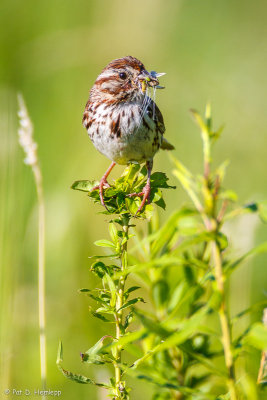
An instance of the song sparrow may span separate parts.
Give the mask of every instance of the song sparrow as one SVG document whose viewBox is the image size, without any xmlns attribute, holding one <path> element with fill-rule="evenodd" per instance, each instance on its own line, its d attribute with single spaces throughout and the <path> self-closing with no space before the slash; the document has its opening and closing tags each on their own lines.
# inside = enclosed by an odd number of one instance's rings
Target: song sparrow
<svg viewBox="0 0 267 400">
<path fill-rule="evenodd" d="M 130 195 L 143 197 L 142 201 L 137 213 L 141 211 L 149 197 L 150 191 L 150 179 L 154 155 L 160 148 L 170 150 L 174 148 L 163 136 L 165 129 L 163 118 L 159 109 L 149 95 L 149 88 L 161 88 L 157 78 L 163 74 L 158 74 L 153 70 L 150 74 L 138 59 L 131 56 L 113 60 L 102 71 L 91 90 L 89 98 L 83 116 L 83 124 L 87 130 L 90 138 L 97 150 L 110 159 L 112 163 L 101 179 L 99 185 L 92 189 L 99 189 L 101 202 L 104 207 L 103 189 L 109 186 L 107 178 L 113 168 L 116 164 L 141 163 L 146 162 L 147 170 L 147 182 L 141 193 L 134 193 Z"/>
</svg>

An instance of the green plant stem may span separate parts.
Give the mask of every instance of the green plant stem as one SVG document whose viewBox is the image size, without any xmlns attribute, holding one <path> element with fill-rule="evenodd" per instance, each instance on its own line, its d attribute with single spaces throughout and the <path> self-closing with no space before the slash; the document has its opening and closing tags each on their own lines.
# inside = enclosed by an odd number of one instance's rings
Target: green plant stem
<svg viewBox="0 0 267 400">
<path fill-rule="evenodd" d="M 124 298 L 125 276 L 120 276 L 118 283 L 117 291 L 116 310 L 120 310 L 116 314 L 116 339 L 119 339 L 124 333 L 122 329 L 123 311 L 119 309 L 122 307 Z M 116 348 L 115 359 L 116 359 L 115 370 L 116 394 L 117 398 L 122 398 L 121 395 L 123 391 L 124 385 L 121 380 L 122 373 L 121 369 L 117 364 L 121 364 L 121 357 L 122 347 Z M 129 222 L 129 218 L 124 217 L 122 218 L 123 224 L 122 228 L 123 230 L 123 238 L 126 241 L 122 244 L 121 253 L 121 271 L 124 271 L 127 267 L 127 248 L 128 236 Z"/>
<path fill-rule="evenodd" d="M 39 315 L 40 347 L 40 364 L 41 374 L 42 388 L 45 389 L 46 385 L 46 378 L 47 374 L 46 367 L 46 347 L 45 324 L 45 210 L 43 190 L 42 180 L 42 176 L 39 164 L 34 164 L 32 168 L 36 185 L 38 202 L 38 295 Z"/>
<path fill-rule="evenodd" d="M 176 371 L 177 376 L 177 380 L 181 386 L 182 385 L 184 384 L 183 374 L 181 372 L 181 364 L 180 355 L 178 349 L 174 347 L 169 350 L 169 354 L 171 359 L 171 362 L 173 367 Z M 173 390 L 172 393 L 172 398 L 175 400 L 182 400 L 184 397 L 182 393 L 176 390 Z"/>
<path fill-rule="evenodd" d="M 234 362 L 231 347 L 231 332 L 229 319 L 227 311 L 226 301 L 225 296 L 224 276 L 223 272 L 221 252 L 218 242 L 215 240 L 211 242 L 212 247 L 212 251 L 214 263 L 214 269 L 217 288 L 221 296 L 221 303 L 219 311 L 219 317 L 222 335 L 222 341 L 224 353 L 225 363 L 227 370 L 228 379 L 227 383 L 230 395 L 230 400 L 237 400 L 237 395 L 235 385 L 235 375 Z M 218 233 L 220 221 L 216 219 L 211 219 L 207 216 L 203 220 L 207 230 L 209 231 L 213 230 Z M 213 207 L 214 213 L 216 208 L 216 197 L 213 197 Z M 210 221 L 207 225 L 207 218 Z M 208 181 L 209 177 L 206 178 Z"/>
<path fill-rule="evenodd" d="M 45 390 L 46 388 L 47 368 L 46 370 L 46 346 L 45 323 L 45 209 L 43 189 L 42 178 L 41 170 L 37 159 L 32 165 L 31 164 L 36 187 L 38 206 L 38 303 L 39 325 L 39 335 L 40 357 L 40 365 L 41 381 L 42 389 Z M 44 394 L 41 399 L 45 400 L 46 396 Z"/>
<path fill-rule="evenodd" d="M 237 395 L 235 385 L 235 375 L 234 362 L 231 347 L 231 333 L 229 317 L 227 311 L 225 295 L 224 275 L 223 272 L 221 250 L 218 243 L 215 239 L 212 243 L 212 251 L 214 263 L 214 269 L 217 288 L 221 296 L 221 302 L 219 312 L 219 317 L 221 329 L 225 363 L 227 370 L 228 379 L 227 382 L 231 400 L 237 400 Z M 219 190 L 219 181 L 217 183 L 216 195 L 212 195 L 213 202 L 212 206 L 213 214 L 213 218 L 206 217 L 204 220 L 204 224 L 209 231 L 213 229 L 218 234 L 219 228 L 220 220 L 214 218 L 216 210 L 217 191 Z M 206 181 L 206 185 L 208 188 L 209 175 L 206 175 L 207 171 L 210 171 L 210 162 L 204 151 L 204 176 Z M 210 152 L 206 150 L 208 155 Z M 209 222 L 207 225 L 207 218 Z"/>
<path fill-rule="evenodd" d="M 235 372 L 234 363 L 231 346 L 231 333 L 229 317 L 227 311 L 224 282 L 225 278 L 223 272 L 221 249 L 217 240 L 211 242 L 214 265 L 214 269 L 217 288 L 221 296 L 221 302 L 219 310 L 219 317 L 221 329 L 225 363 L 227 370 L 228 379 L 227 382 L 231 400 L 237 400 L 237 395 L 235 385 Z M 204 165 L 204 176 L 206 188 L 209 190 L 211 155 L 210 157 L 211 139 L 211 132 L 210 107 L 207 107 L 206 112 L 206 126 L 202 130 Z M 215 218 L 217 198 L 220 186 L 220 181 L 216 176 L 214 191 L 214 193 L 210 193 L 212 200 L 212 205 L 211 209 L 212 215 L 202 214 L 203 221 L 206 228 L 209 231 L 219 232 L 219 226 L 223 217 L 225 210 L 219 213 L 219 217 Z"/>
<path fill-rule="evenodd" d="M 219 246 L 215 240 L 212 244 L 213 255 L 215 266 L 215 277 L 217 285 L 217 288 L 221 295 L 221 303 L 219 311 L 219 316 L 222 334 L 222 341 L 224 352 L 225 362 L 227 370 L 228 376 L 228 386 L 231 400 L 236 400 L 237 396 L 235 386 L 235 374 L 233 357 L 231 347 L 231 336 L 229 318 L 227 313 L 225 297 L 224 279 L 223 272 L 221 254 Z"/>
<path fill-rule="evenodd" d="M 207 180 L 208 179 L 210 172 L 210 162 L 211 158 L 210 153 L 210 141 L 208 132 L 205 128 L 204 130 L 202 130 L 203 149 L 204 155 L 204 176 Z"/>
<path fill-rule="evenodd" d="M 231 348 L 231 339 L 229 318 L 227 313 L 227 309 L 225 299 L 225 295 L 224 280 L 221 256 L 220 248 L 217 242 L 213 240 L 212 244 L 213 254 L 215 266 L 215 276 L 218 290 L 221 294 L 222 298 L 219 312 L 219 316 L 222 334 L 222 339 L 224 352 L 225 362 L 227 368 L 228 374 L 228 385 L 231 400 L 236 400 L 237 396 L 235 386 L 235 378 L 234 363 Z M 205 214 L 203 208 L 201 204 L 196 203 L 195 199 L 191 195 L 191 199 L 192 199 L 197 209 L 201 215 L 205 226 L 208 231 L 212 231 L 213 230 L 217 231 L 219 227 L 220 219 L 215 221 L 209 218 L 207 214 Z M 207 157 L 208 152 L 206 147 L 206 155 L 204 152 L 204 176 L 206 180 L 207 188 L 208 186 L 208 181 L 209 177 L 207 174 L 210 170 L 210 166 Z M 216 204 L 213 204 L 213 209 L 215 212 Z M 213 198 L 214 203 L 217 198 Z"/>
<path fill-rule="evenodd" d="M 260 366 L 257 379 L 257 383 L 258 385 L 262 383 L 264 383 L 264 375 L 266 375 L 265 370 L 266 372 L 267 366 L 267 352 L 265 349 L 262 353 L 260 364 Z M 267 326 L 267 309 L 266 307 L 263 311 L 263 320 L 262 320 L 264 325 Z"/>
</svg>

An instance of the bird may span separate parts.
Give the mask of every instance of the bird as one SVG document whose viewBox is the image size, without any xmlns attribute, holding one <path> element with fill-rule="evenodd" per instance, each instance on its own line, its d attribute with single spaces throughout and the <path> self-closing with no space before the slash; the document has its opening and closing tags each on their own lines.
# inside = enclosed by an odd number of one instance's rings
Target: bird
<svg viewBox="0 0 267 400">
<path fill-rule="evenodd" d="M 131 163 L 146 164 L 147 172 L 147 181 L 141 192 L 128 194 L 132 197 L 139 196 L 142 200 L 136 214 L 140 213 L 149 199 L 151 188 L 150 182 L 154 156 L 160 149 L 173 150 L 174 146 L 163 137 L 165 130 L 163 116 L 155 102 L 149 95 L 149 91 L 163 88 L 157 79 L 165 73 L 148 72 L 143 63 L 133 56 L 128 56 L 112 60 L 102 71 L 98 76 L 91 90 L 84 110 L 82 122 L 88 133 L 90 139 L 97 150 L 112 161 L 109 167 L 100 180 L 99 184 L 91 190 L 99 189 L 100 200 L 102 205 L 107 208 L 104 201 L 104 189 L 110 186 L 107 179 L 115 164 L 126 165 Z"/>
</svg>

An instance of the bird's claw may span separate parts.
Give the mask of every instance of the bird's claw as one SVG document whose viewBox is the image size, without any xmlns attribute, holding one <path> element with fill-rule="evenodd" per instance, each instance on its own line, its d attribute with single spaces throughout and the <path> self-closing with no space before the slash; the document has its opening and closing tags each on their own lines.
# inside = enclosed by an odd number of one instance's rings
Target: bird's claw
<svg viewBox="0 0 267 400">
<path fill-rule="evenodd" d="M 99 184 L 92 188 L 91 191 L 98 190 L 99 190 L 99 193 L 101 205 L 105 207 L 108 212 L 108 209 L 106 205 L 105 206 L 104 197 L 104 193 L 103 191 L 105 188 L 109 188 L 110 186 L 106 179 L 107 178 L 102 178 L 99 183 Z"/>
<path fill-rule="evenodd" d="M 133 193 L 126 195 L 129 197 L 143 197 L 142 201 L 136 213 L 135 212 L 135 216 L 142 211 L 142 210 L 145 205 L 146 201 L 149 203 L 150 203 L 150 198 L 149 200 L 150 194 L 151 189 L 150 184 L 146 184 L 142 191 L 138 193 Z"/>
</svg>

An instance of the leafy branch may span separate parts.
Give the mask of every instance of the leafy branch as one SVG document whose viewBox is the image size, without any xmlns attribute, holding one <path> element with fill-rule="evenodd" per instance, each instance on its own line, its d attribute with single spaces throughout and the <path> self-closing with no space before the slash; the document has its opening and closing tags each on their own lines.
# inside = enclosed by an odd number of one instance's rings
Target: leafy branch
<svg viewBox="0 0 267 400">
<path fill-rule="evenodd" d="M 102 212 L 109 215 L 118 215 L 109 221 L 109 230 L 110 240 L 97 240 L 95 245 L 109 249 L 112 253 L 108 256 L 97 255 L 90 258 L 94 261 L 91 267 L 91 271 L 102 280 L 102 288 L 93 290 L 82 288 L 81 292 L 86 294 L 100 306 L 96 309 L 91 308 L 91 314 L 102 321 L 112 323 L 112 317 L 115 324 L 115 333 L 114 337 L 108 335 L 102 338 L 91 348 L 82 355 L 82 361 L 87 363 L 100 364 L 110 363 L 114 365 L 115 378 L 111 378 L 109 385 L 96 383 L 89 378 L 66 371 L 61 365 L 62 361 L 62 344 L 60 344 L 57 363 L 62 373 L 67 377 L 80 383 L 89 383 L 108 388 L 114 399 L 129 399 L 129 389 L 122 378 L 125 371 L 125 366 L 122 362 L 122 355 L 123 345 L 121 341 L 126 335 L 133 318 L 133 305 L 139 302 L 145 302 L 142 297 L 129 298 L 140 287 L 132 286 L 125 290 L 126 277 L 130 274 L 128 263 L 128 241 L 134 235 L 129 233 L 129 229 L 134 227 L 131 223 L 131 218 L 150 218 L 153 211 L 153 204 L 165 209 L 165 203 L 162 197 L 161 188 L 175 188 L 168 185 L 168 179 L 165 174 L 156 171 L 151 177 L 151 192 L 150 199 L 151 203 L 146 205 L 137 217 L 136 214 L 141 202 L 139 198 L 127 196 L 129 193 L 141 191 L 146 182 L 146 169 L 136 165 L 131 165 L 125 169 L 122 176 L 115 181 L 112 186 L 104 190 L 104 199 L 107 209 Z M 98 183 L 94 181 L 77 181 L 72 185 L 73 189 L 85 192 L 94 203 L 101 204 L 99 190 L 92 190 Z M 112 344 L 117 345 L 107 347 L 104 343 L 109 338 Z M 111 259 L 113 264 L 108 264 L 104 259 Z"/>
</svg>

